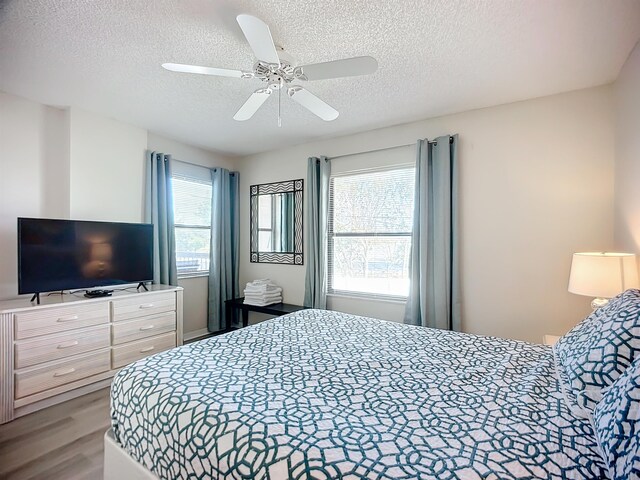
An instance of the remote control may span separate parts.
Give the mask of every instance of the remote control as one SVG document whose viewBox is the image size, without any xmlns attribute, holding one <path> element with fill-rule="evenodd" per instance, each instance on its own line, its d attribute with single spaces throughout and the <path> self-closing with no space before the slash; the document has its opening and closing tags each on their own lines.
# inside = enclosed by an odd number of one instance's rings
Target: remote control
<svg viewBox="0 0 640 480">
<path fill-rule="evenodd" d="M 113 292 L 113 290 L 92 290 L 90 291 L 86 291 L 84 295 L 86 297 L 92 298 L 95 297 L 111 296 Z"/>
</svg>

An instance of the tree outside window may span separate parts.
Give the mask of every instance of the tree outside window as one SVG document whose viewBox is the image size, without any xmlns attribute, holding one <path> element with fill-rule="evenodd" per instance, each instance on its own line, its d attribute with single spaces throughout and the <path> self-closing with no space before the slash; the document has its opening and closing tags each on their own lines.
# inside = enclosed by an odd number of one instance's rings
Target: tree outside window
<svg viewBox="0 0 640 480">
<path fill-rule="evenodd" d="M 330 183 L 329 228 L 329 293 L 339 293 L 407 298 L 409 290 L 409 263 L 413 214 L 415 167 L 399 167 L 393 169 L 333 176 Z"/>
</svg>

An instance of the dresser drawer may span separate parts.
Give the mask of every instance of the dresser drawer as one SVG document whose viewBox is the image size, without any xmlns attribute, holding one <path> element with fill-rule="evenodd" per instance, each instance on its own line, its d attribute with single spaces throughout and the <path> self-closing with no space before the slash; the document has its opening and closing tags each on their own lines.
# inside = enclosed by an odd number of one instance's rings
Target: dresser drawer
<svg viewBox="0 0 640 480">
<path fill-rule="evenodd" d="M 15 397 L 20 398 L 35 394 L 68 383 L 98 374 L 109 370 L 110 364 L 110 355 L 109 348 L 88 354 L 78 355 L 63 361 L 59 361 L 20 371 L 15 373 Z"/>
<path fill-rule="evenodd" d="M 176 297 L 174 292 L 166 292 L 162 293 L 153 293 L 138 295 L 132 298 L 119 299 L 113 300 L 112 304 L 113 312 L 113 320 L 118 321 L 138 318 L 142 316 L 152 315 L 164 312 L 175 311 L 176 307 Z"/>
<path fill-rule="evenodd" d="M 62 332 L 85 327 L 109 323 L 109 311 L 108 302 L 100 302 L 83 305 L 77 305 L 62 307 L 36 309 L 29 312 L 18 312 L 14 314 L 15 330 L 15 335 L 16 339 L 23 339 L 48 334 Z"/>
<path fill-rule="evenodd" d="M 112 339 L 112 345 L 117 345 L 132 341 L 149 337 L 176 330 L 176 313 L 172 311 L 156 315 L 146 316 L 142 318 L 134 320 L 123 321 L 113 324 Z"/>
<path fill-rule="evenodd" d="M 79 354 L 108 347 L 110 346 L 110 329 L 109 324 L 57 334 L 38 337 L 32 339 L 15 341 L 15 368 L 22 368 Z"/>
<path fill-rule="evenodd" d="M 173 332 L 164 334 L 138 341 L 118 346 L 112 348 L 112 368 L 120 368 L 128 364 L 156 353 L 172 348 L 176 346 L 176 334 Z"/>
</svg>

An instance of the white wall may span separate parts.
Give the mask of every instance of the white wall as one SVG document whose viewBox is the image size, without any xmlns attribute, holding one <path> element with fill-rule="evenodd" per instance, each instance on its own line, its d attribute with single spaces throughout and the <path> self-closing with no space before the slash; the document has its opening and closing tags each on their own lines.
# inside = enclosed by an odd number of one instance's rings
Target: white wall
<svg viewBox="0 0 640 480">
<path fill-rule="evenodd" d="M 613 243 L 613 197 L 614 141 L 611 87 L 605 86 L 432 119 L 298 146 L 248 157 L 239 161 L 241 177 L 241 285 L 254 278 L 270 277 L 284 287 L 285 302 L 302 304 L 304 292 L 304 267 L 283 265 L 253 264 L 249 262 L 249 185 L 306 177 L 306 157 L 321 155 L 333 156 L 413 142 L 417 139 L 455 133 L 460 134 L 460 229 L 463 308 L 463 329 L 468 332 L 539 341 L 544 333 L 562 334 L 589 312 L 589 298 L 568 294 L 567 284 L 571 255 L 574 251 L 590 249 L 610 249 Z M 402 317 L 403 305 L 333 297 L 328 304 L 338 310 L 396 320 Z"/>
<path fill-rule="evenodd" d="M 43 200 L 41 207 L 43 217 L 54 218 L 68 218 L 70 210 L 70 168 L 70 139 L 68 133 L 70 129 L 70 110 L 47 107 L 43 106 L 44 114 L 42 129 L 42 145 L 46 152 L 41 161 L 43 180 L 42 184 Z"/>
<path fill-rule="evenodd" d="M 118 121 L 80 110 L 72 108 L 70 123 L 70 162 L 71 168 L 70 217 L 74 219 L 105 221 L 140 222 L 143 218 L 144 157 L 147 144 L 147 131 Z"/>
<path fill-rule="evenodd" d="M 616 145 L 615 196 L 615 241 L 617 249 L 640 254 L 640 43 L 638 43 L 630 55 L 614 85 Z"/>
<path fill-rule="evenodd" d="M 40 216 L 67 217 L 69 208 L 68 179 L 69 166 L 68 157 L 68 139 L 62 134 L 68 121 L 68 111 L 45 106 L 25 99 L 0 92 L 0 298 L 8 298 L 17 295 L 17 270 L 16 251 L 17 217 L 36 217 Z"/>
</svg>

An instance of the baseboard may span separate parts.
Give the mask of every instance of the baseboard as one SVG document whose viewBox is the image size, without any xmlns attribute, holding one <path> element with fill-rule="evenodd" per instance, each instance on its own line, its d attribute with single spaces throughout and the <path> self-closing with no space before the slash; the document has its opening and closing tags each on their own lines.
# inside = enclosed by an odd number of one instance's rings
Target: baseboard
<svg viewBox="0 0 640 480">
<path fill-rule="evenodd" d="M 183 339 L 185 343 L 186 342 L 198 339 L 202 337 L 209 336 L 210 334 L 209 330 L 205 328 L 197 330 L 193 331 L 187 332 L 183 335 Z"/>
</svg>

